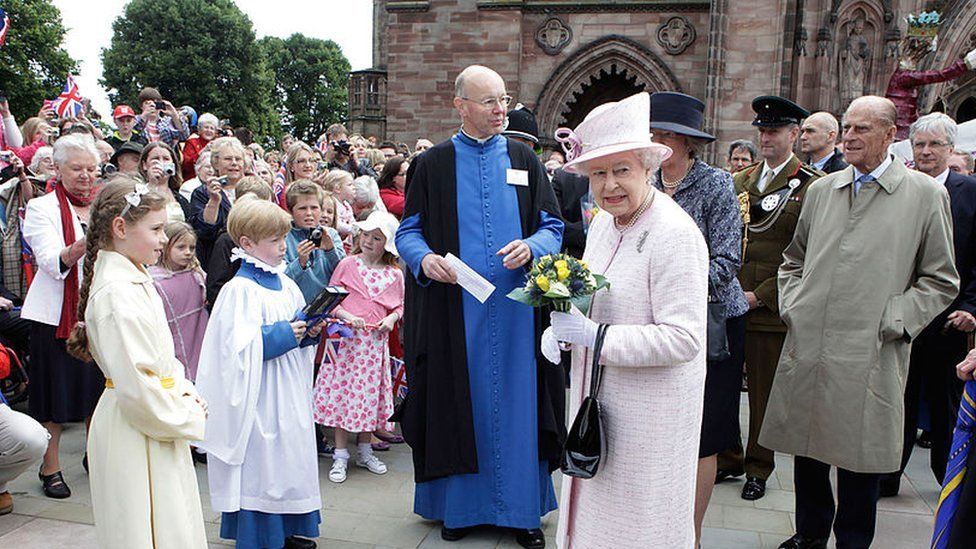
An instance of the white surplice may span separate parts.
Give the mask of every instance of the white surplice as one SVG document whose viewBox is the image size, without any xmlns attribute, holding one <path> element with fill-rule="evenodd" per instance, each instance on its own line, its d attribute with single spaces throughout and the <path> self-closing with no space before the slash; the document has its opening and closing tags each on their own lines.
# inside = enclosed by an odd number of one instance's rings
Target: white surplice
<svg viewBox="0 0 976 549">
<path fill-rule="evenodd" d="M 263 360 L 262 326 L 292 319 L 305 302 L 297 285 L 282 273 L 282 267 L 271 267 L 249 256 L 235 255 L 266 273 L 272 273 L 280 279 L 282 289 L 274 290 L 260 284 L 253 278 L 239 273 L 222 288 L 211 314 L 202 347 L 196 381 L 198 390 L 208 401 L 210 414 L 207 420 L 206 438 L 201 446 L 208 452 L 208 473 L 212 509 L 219 512 L 234 512 L 242 509 L 278 514 L 300 514 L 319 510 L 321 506 L 317 456 L 312 415 L 311 393 L 315 347 L 297 348 L 268 361 Z"/>
</svg>

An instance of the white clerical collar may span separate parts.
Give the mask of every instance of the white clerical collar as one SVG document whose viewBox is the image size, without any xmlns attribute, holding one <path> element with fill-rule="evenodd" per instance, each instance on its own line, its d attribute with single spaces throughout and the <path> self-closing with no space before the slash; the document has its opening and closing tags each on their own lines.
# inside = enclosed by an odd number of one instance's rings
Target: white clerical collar
<svg viewBox="0 0 976 549">
<path fill-rule="evenodd" d="M 893 161 L 891 155 L 886 155 L 882 163 L 869 174 L 876 180 L 879 180 L 881 176 L 891 165 Z M 854 180 L 856 180 L 865 174 L 852 165 L 854 172 Z"/>
<path fill-rule="evenodd" d="M 483 144 L 492 139 L 495 135 L 490 136 L 485 138 L 476 138 L 472 136 L 464 130 L 463 125 L 459 130 L 464 136 L 473 141 L 479 144 Z"/>
<path fill-rule="evenodd" d="M 943 185 L 945 184 L 950 171 L 947 167 L 943 172 L 935 177 L 935 180 L 939 183 Z"/>
</svg>

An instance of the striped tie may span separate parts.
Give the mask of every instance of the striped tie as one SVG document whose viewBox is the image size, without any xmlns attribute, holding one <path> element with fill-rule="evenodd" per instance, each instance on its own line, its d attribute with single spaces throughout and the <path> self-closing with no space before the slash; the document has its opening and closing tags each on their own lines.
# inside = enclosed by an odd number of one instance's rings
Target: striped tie
<svg viewBox="0 0 976 549">
<path fill-rule="evenodd" d="M 965 385 L 951 447 L 942 490 L 935 515 L 935 527 L 931 545 L 931 549 L 945 549 L 948 545 L 950 532 L 955 516 L 967 470 L 966 466 L 973 441 L 973 431 L 976 426 L 976 381 L 967 381 Z"/>
</svg>

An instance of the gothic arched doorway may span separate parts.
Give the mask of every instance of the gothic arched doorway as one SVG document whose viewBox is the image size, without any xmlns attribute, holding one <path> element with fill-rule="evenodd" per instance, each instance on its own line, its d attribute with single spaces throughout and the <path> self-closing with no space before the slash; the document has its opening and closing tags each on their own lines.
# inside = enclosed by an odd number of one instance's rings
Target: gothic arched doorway
<svg viewBox="0 0 976 549">
<path fill-rule="evenodd" d="M 581 89 L 573 93 L 573 99 L 565 105 L 565 109 L 562 113 L 562 125 L 572 128 L 577 126 L 593 108 L 605 103 L 620 100 L 645 90 L 646 83 L 638 82 L 638 75 L 629 73 L 626 69 L 618 69 L 617 65 L 613 64 L 607 70 L 601 69 L 597 75 L 591 75 L 589 81 L 582 84 Z"/>
<path fill-rule="evenodd" d="M 542 146 L 555 148 L 556 144 L 552 136 L 556 129 L 563 126 L 575 127 L 591 109 L 605 102 L 618 100 L 641 91 L 682 91 L 676 77 L 663 61 L 652 50 L 629 38 L 616 35 L 610 35 L 585 45 L 556 68 L 543 88 L 535 104 L 540 130 Z"/>
<path fill-rule="evenodd" d="M 955 119 L 957 123 L 961 123 L 976 119 L 976 97 L 970 96 L 963 100 L 956 111 Z"/>
</svg>

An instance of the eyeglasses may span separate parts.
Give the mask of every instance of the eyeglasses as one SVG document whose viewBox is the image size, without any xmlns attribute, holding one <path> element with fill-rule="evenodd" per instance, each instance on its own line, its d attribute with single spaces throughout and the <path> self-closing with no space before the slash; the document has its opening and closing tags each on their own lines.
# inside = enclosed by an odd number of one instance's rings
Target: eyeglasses
<svg viewBox="0 0 976 549">
<path fill-rule="evenodd" d="M 466 97 L 459 97 L 463 100 L 471 101 L 478 104 L 487 109 L 491 109 L 497 104 L 506 109 L 514 99 L 508 95 L 504 95 L 496 98 L 488 98 L 481 100 L 476 100 Z"/>
<path fill-rule="evenodd" d="M 940 148 L 945 147 L 949 145 L 949 143 L 942 141 L 927 141 L 929 142 L 921 141 L 913 142 L 912 145 L 913 148 L 921 149 L 930 148 Z"/>
</svg>

